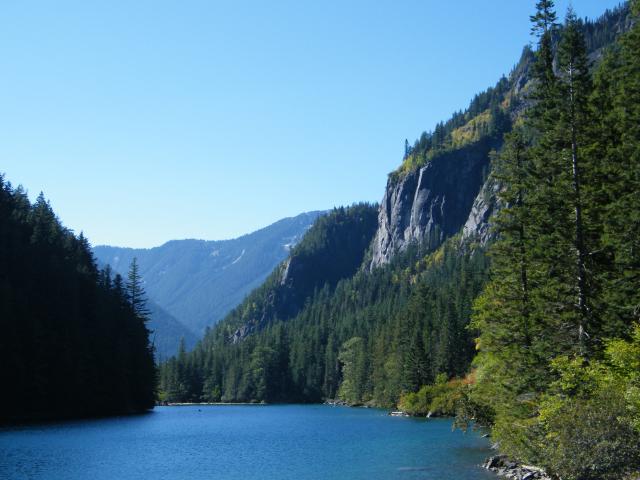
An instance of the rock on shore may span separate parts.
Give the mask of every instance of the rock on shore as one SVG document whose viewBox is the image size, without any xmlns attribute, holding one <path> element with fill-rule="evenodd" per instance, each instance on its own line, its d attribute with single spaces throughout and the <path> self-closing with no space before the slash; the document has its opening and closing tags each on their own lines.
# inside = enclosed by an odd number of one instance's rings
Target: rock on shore
<svg viewBox="0 0 640 480">
<path fill-rule="evenodd" d="M 488 458 L 482 468 L 495 472 L 498 475 L 509 479 L 518 480 L 553 480 L 542 469 L 537 467 L 518 464 L 519 463 L 509 460 L 505 455 L 498 455 Z"/>
</svg>

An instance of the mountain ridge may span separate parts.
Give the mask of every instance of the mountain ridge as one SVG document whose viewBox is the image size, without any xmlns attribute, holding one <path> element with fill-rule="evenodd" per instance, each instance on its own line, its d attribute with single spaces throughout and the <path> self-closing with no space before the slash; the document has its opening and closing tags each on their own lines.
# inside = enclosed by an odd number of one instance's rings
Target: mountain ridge
<svg viewBox="0 0 640 480">
<path fill-rule="evenodd" d="M 137 258 L 146 291 L 150 301 L 157 305 L 150 323 L 155 327 L 159 353 L 164 357 L 177 353 L 180 338 L 166 338 L 162 328 L 170 325 L 172 331 L 185 337 L 185 344 L 191 347 L 207 328 L 213 325 L 244 299 L 249 292 L 261 284 L 271 272 L 287 255 L 292 246 L 298 243 L 304 233 L 323 212 L 313 211 L 282 219 L 272 224 L 234 239 L 208 241 L 195 239 L 171 240 L 157 247 L 145 249 L 107 246 L 94 246 L 93 251 L 100 265 L 110 265 L 114 272 L 125 275 L 133 258 Z M 158 315 L 158 308 L 164 311 L 166 315 Z M 174 318 L 182 329 L 168 318 Z"/>
</svg>

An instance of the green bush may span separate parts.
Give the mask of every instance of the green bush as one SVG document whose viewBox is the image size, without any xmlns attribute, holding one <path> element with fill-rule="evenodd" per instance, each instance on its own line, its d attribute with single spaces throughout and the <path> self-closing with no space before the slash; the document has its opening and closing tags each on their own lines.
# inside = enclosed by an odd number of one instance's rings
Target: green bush
<svg viewBox="0 0 640 480">
<path fill-rule="evenodd" d="M 547 468 L 562 478 L 572 480 L 618 479 L 640 470 L 640 362 L 640 326 L 636 326 L 631 341 L 618 339 L 607 342 L 603 360 L 587 362 L 580 358 L 559 357 L 551 365 L 560 376 L 551 386 L 551 390 L 541 403 L 539 419 L 546 433 L 543 449 Z"/>
<path fill-rule="evenodd" d="M 430 413 L 434 416 L 454 416 L 456 412 L 456 405 L 462 394 L 461 390 L 464 384 L 464 380 L 456 379 L 447 381 L 446 375 L 442 374 L 437 376 L 435 384 L 421 387 L 418 392 L 412 392 L 402 395 L 398 404 L 399 409 L 414 416 L 425 416 Z"/>
<path fill-rule="evenodd" d="M 618 479 L 640 467 L 640 434 L 626 418 L 626 408 L 624 398 L 615 391 L 601 392 L 595 397 L 586 399 L 566 399 L 545 421 L 547 441 L 545 450 L 548 470 L 567 480 L 595 480 Z"/>
</svg>

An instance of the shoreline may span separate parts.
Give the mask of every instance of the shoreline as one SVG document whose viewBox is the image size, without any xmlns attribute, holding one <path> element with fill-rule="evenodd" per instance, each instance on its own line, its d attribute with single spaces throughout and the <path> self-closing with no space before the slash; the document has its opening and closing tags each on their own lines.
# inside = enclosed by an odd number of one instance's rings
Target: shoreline
<svg viewBox="0 0 640 480">
<path fill-rule="evenodd" d="M 166 402 L 162 403 L 159 403 L 155 406 L 167 406 L 171 407 L 190 406 L 238 406 L 242 405 L 253 406 L 262 406 L 273 405 L 263 402 Z"/>
<path fill-rule="evenodd" d="M 517 480 L 553 480 L 542 468 L 534 466 L 526 465 L 511 460 L 505 455 L 500 454 L 489 457 L 481 467 L 492 472 L 501 477 Z"/>
</svg>

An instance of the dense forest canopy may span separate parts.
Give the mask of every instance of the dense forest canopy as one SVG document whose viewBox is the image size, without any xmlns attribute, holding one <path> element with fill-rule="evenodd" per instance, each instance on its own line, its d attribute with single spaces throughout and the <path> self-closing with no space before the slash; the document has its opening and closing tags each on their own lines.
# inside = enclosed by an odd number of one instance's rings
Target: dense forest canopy
<svg viewBox="0 0 640 480">
<path fill-rule="evenodd" d="M 402 392 L 430 381 L 441 371 L 462 375 L 473 355 L 472 334 L 465 329 L 465 324 L 446 324 L 447 319 L 469 316 L 473 298 L 479 291 L 486 262 L 481 251 L 459 255 L 455 248 L 457 239 L 425 259 L 418 250 L 409 251 L 390 265 L 371 274 L 362 270 L 331 288 L 328 284 L 316 290 L 299 313 L 293 318 L 272 320 L 258 335 L 251 335 L 239 342 L 229 341 L 234 329 L 224 329 L 225 323 L 214 329 L 191 354 L 183 353 L 163 366 L 161 386 L 167 400 L 250 401 L 320 401 L 325 398 L 334 398 L 342 384 L 343 394 L 353 404 L 372 400 L 379 405 L 392 405 Z M 351 383 L 355 392 L 346 393 L 340 357 L 348 354 L 347 341 L 357 337 L 354 354 L 360 363 Z M 405 367 L 412 362 L 421 365 L 419 373 Z"/>
<path fill-rule="evenodd" d="M 109 270 L 98 271 L 87 239 L 81 234 L 77 236 L 63 226 L 42 194 L 32 205 L 22 187 L 14 188 L 0 175 L 0 321 L 2 332 L 0 339 L 0 380 L 5 389 L 1 399 L 0 421 L 15 421 L 139 412 L 151 408 L 155 403 L 156 377 L 152 348 L 148 340 L 149 332 L 145 325 L 146 312 L 141 281 L 134 262 L 128 278 L 112 277 Z"/>
</svg>

